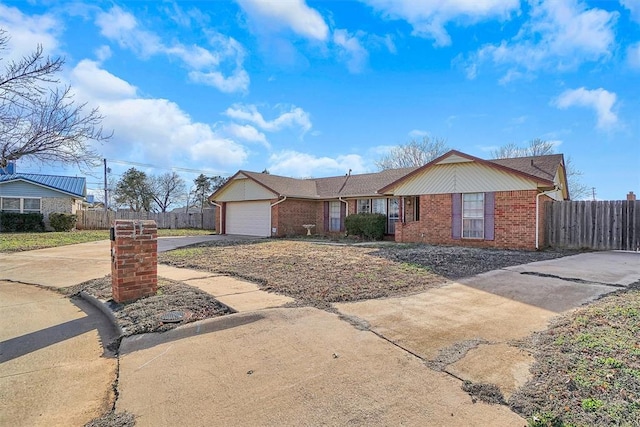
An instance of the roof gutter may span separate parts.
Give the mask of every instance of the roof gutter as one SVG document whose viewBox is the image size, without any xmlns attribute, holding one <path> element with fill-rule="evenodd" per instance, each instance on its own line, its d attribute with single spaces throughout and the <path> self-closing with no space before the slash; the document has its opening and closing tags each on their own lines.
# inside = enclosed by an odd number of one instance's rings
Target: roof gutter
<svg viewBox="0 0 640 427">
<path fill-rule="evenodd" d="M 282 196 L 283 198 L 274 203 L 273 202 L 270 206 L 271 208 L 285 201 L 286 199 L 287 201 L 287 196 Z"/>
<path fill-rule="evenodd" d="M 535 241 L 536 239 L 535 246 L 536 250 L 539 250 L 539 227 L 540 229 L 539 222 L 539 200 L 540 196 L 547 195 L 558 191 L 560 187 L 556 186 L 555 186 L 553 190 L 549 190 L 544 192 L 538 193 L 536 196 L 536 216 L 535 237 Z"/>
</svg>

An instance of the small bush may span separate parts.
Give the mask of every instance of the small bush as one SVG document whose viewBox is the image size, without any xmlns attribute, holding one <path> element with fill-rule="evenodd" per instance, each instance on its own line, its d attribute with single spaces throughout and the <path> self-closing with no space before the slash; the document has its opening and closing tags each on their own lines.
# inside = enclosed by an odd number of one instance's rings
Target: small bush
<svg viewBox="0 0 640 427">
<path fill-rule="evenodd" d="M 382 214 L 361 213 L 363 214 L 355 214 L 347 216 L 345 220 L 345 227 L 348 235 L 359 236 L 365 239 L 376 240 L 382 240 L 384 236 L 386 221 L 386 216 Z"/>
<path fill-rule="evenodd" d="M 72 230 L 75 226 L 77 220 L 77 216 L 72 214 L 60 213 L 51 213 L 49 216 L 50 226 L 57 232 L 67 232 Z"/>
<path fill-rule="evenodd" d="M 4 232 L 40 232 L 44 231 L 43 215 L 40 213 L 26 213 L 4 212 L 0 212 L 0 229 Z"/>
</svg>

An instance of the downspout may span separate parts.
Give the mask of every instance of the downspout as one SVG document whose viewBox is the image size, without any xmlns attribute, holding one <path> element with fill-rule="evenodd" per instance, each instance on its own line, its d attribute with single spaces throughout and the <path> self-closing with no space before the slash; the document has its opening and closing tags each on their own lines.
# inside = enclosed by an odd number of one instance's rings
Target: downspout
<svg viewBox="0 0 640 427">
<path fill-rule="evenodd" d="M 553 190 L 549 190 L 545 192 L 540 193 L 536 195 L 536 218 L 535 237 L 536 241 L 535 244 L 536 250 L 539 250 L 539 200 L 540 196 L 547 195 L 558 191 L 559 189 L 556 185 Z"/>
<path fill-rule="evenodd" d="M 270 205 L 271 208 L 285 201 L 286 199 L 287 201 L 287 196 L 283 196 L 283 198 L 276 202 Z"/>
<path fill-rule="evenodd" d="M 342 199 L 342 196 L 340 196 L 339 199 L 339 201 L 345 203 L 345 216 L 348 216 L 349 212 L 347 211 L 349 210 L 348 201 Z"/>
<path fill-rule="evenodd" d="M 212 201 L 208 201 L 211 202 L 209 203 L 215 206 L 219 209 L 219 213 L 220 221 L 218 233 L 220 235 L 222 230 L 223 216 L 222 209 L 222 205 L 216 203 Z"/>
<path fill-rule="evenodd" d="M 275 206 L 287 200 L 287 196 L 283 196 L 283 198 L 269 205 L 271 209 Z M 272 229 L 272 233 L 271 233 L 273 236 L 273 226 Z M 270 213 L 271 215 L 271 212 Z"/>
<path fill-rule="evenodd" d="M 346 218 L 349 214 L 349 208 L 348 201 L 342 199 L 342 196 L 340 196 L 339 199 L 339 201 L 344 203 L 345 205 L 345 221 L 346 219 Z M 346 225 L 345 227 L 345 232 L 346 230 Z"/>
</svg>

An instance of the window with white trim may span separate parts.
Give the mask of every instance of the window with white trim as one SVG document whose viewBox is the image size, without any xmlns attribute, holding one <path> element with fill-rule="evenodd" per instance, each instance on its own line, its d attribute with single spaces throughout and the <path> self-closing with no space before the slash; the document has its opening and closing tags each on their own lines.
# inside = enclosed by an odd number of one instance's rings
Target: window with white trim
<svg viewBox="0 0 640 427">
<path fill-rule="evenodd" d="M 484 238 L 484 193 L 468 193 L 463 194 L 462 207 L 462 238 L 480 239 Z"/>
<path fill-rule="evenodd" d="M 41 198 L 22 198 L 6 197 L 2 197 L 0 200 L 0 210 L 7 212 L 24 213 L 37 212 L 41 211 Z"/>
</svg>

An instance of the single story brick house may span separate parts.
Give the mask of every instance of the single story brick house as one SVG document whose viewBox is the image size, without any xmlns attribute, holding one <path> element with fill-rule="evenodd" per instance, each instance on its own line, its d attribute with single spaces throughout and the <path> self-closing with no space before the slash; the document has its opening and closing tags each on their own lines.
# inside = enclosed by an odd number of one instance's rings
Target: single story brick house
<svg viewBox="0 0 640 427">
<path fill-rule="evenodd" d="M 86 196 L 86 179 L 82 177 L 16 173 L 12 165 L 6 168 L 0 168 L 0 211 L 24 213 L 33 212 L 43 213 L 46 226 L 48 222 L 49 213 L 68 213 L 73 214 L 82 209 Z"/>
<path fill-rule="evenodd" d="M 394 169 L 374 173 L 311 179 L 298 179 L 240 170 L 208 199 L 216 206 L 216 222 L 221 234 L 233 234 L 276 237 L 307 234 L 303 225 L 313 224 L 315 235 L 344 232 L 344 218 L 350 214 L 368 212 L 387 215 L 386 233 L 398 242 L 410 242 L 504 248 L 535 249 L 544 246 L 544 200 L 565 200 L 569 198 L 563 154 L 505 159 L 485 160 L 453 150 L 421 167 Z"/>
</svg>

